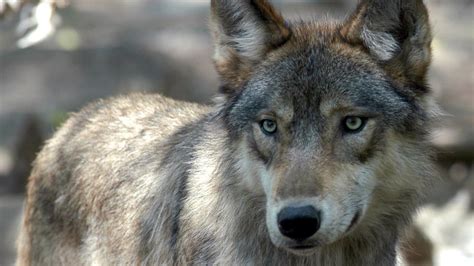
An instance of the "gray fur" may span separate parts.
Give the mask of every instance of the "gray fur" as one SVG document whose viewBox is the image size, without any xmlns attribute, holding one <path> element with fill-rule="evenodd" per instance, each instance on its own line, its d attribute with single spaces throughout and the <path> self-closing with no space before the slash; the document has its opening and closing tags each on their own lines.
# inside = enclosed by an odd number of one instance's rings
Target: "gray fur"
<svg viewBox="0 0 474 266">
<path fill-rule="evenodd" d="M 212 107 L 176 101 L 157 95 L 133 94 L 99 101 L 72 115 L 38 155 L 30 178 L 24 220 L 19 241 L 18 265 L 120 265 L 124 264 L 163 265 L 213 264 L 224 265 L 395 265 L 397 261 L 396 249 L 399 233 L 410 223 L 411 215 L 421 201 L 435 174 L 428 137 L 434 107 L 423 76 L 397 79 L 388 66 L 369 51 L 350 43 L 348 35 L 361 33 L 344 30 L 345 24 L 321 24 L 313 22 L 295 22 L 265 28 L 290 26 L 292 36 L 285 42 L 259 55 L 259 61 L 246 66 L 245 75 L 238 71 L 245 60 L 232 59 L 230 70 L 221 68 L 223 86 L 233 85 Z M 303 254 L 290 248 L 295 243 L 275 231 L 274 214 L 285 205 L 302 203 L 315 205 L 323 214 L 321 229 L 304 243 L 313 245 L 311 251 Z M 342 127 L 343 117 L 360 115 L 368 118 L 367 125 L 361 132 L 348 134 Z M 265 1 L 242 1 L 243 10 L 256 7 L 253 13 L 268 17 L 276 16 Z M 278 124 L 277 134 L 270 136 L 263 134 L 259 126 L 262 117 L 271 116 Z M 219 26 L 219 8 L 239 8 L 239 4 L 228 5 L 229 1 L 213 1 L 215 23 Z M 240 19 L 222 27 L 241 27 Z M 407 67 L 406 62 L 400 62 L 399 68 Z M 366 46 L 381 46 L 378 41 Z M 276 20 L 262 23 L 281 23 Z"/>
</svg>

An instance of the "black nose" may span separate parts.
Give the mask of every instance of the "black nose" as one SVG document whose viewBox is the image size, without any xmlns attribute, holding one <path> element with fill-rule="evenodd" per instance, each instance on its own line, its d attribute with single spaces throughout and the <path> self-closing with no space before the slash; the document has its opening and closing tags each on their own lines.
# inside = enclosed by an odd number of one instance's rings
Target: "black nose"
<svg viewBox="0 0 474 266">
<path fill-rule="evenodd" d="M 282 209 L 278 215 L 277 218 L 280 232 L 285 236 L 298 241 L 301 241 L 310 237 L 318 231 L 320 227 L 320 213 L 314 207 L 307 205 L 309 206 L 297 207 L 287 207 Z"/>
</svg>

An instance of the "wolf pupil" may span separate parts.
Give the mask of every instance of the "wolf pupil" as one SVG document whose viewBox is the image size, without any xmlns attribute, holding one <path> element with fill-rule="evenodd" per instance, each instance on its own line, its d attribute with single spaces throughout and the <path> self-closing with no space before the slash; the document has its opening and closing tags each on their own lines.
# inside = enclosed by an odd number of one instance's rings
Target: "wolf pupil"
<svg viewBox="0 0 474 266">
<path fill-rule="evenodd" d="M 272 134 L 276 132 L 277 128 L 277 125 L 275 121 L 270 120 L 266 119 L 261 122 L 261 127 L 264 133 L 268 134 Z"/>
</svg>

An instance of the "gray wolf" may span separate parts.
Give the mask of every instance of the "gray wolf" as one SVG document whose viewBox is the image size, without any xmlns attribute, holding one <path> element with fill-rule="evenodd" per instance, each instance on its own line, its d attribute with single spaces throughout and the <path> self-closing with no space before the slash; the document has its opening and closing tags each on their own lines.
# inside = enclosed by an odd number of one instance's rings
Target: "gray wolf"
<svg viewBox="0 0 474 266">
<path fill-rule="evenodd" d="M 133 94 L 95 102 L 73 115 L 46 144 L 36 159 L 29 181 L 27 198 L 18 249 L 18 265 L 116 265 L 127 264 L 176 265 L 199 264 L 237 265 L 395 265 L 400 232 L 410 223 L 411 214 L 419 204 L 434 175 L 432 157 L 428 139 L 436 108 L 425 77 L 429 66 L 431 36 L 427 10 L 421 0 L 363 0 L 352 15 L 342 22 L 287 21 L 265 0 L 212 0 L 211 4 L 211 29 L 215 42 L 214 61 L 222 83 L 219 94 L 212 106 L 181 102 L 150 94 Z"/>
</svg>

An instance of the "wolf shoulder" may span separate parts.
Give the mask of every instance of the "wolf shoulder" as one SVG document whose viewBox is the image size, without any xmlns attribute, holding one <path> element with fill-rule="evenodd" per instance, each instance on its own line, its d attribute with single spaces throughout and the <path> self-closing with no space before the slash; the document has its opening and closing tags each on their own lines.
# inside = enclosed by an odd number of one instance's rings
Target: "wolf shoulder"
<svg viewBox="0 0 474 266">
<path fill-rule="evenodd" d="M 160 140 L 165 139 L 180 128 L 191 123 L 195 122 L 205 115 L 209 110 L 208 106 L 182 101 L 174 100 L 158 94 L 133 93 L 131 94 L 118 96 L 106 99 L 101 99 L 89 104 L 76 113 L 73 113 L 60 129 L 54 138 L 59 138 L 63 137 L 65 142 L 73 141 L 76 139 L 80 140 L 82 144 L 92 143 L 115 144 L 119 146 L 131 142 L 147 142 L 147 140 Z M 98 147 L 94 145 L 94 150 Z"/>
<path fill-rule="evenodd" d="M 110 134 L 125 133 L 144 132 L 148 130 L 152 130 L 154 134 L 164 136 L 171 133 L 178 128 L 197 120 L 209 111 L 209 107 L 204 105 L 171 99 L 159 94 L 147 93 L 133 93 L 124 95 L 98 100 L 85 106 L 81 111 L 72 115 L 69 120 L 64 126 L 67 130 L 70 126 L 75 127 L 80 126 L 79 130 L 85 131 L 89 134 L 100 133 Z"/>
<path fill-rule="evenodd" d="M 47 143 L 40 153 L 36 161 L 34 171 L 40 171 L 31 175 L 42 175 L 51 170 L 53 176 L 59 172 L 63 173 L 71 171 L 70 175 L 91 175 L 106 171 L 120 171 L 134 164 L 145 164 L 154 159 L 158 160 L 162 153 L 161 148 L 168 139 L 174 138 L 174 134 L 184 127 L 191 128 L 210 111 L 208 106 L 169 99 L 158 94 L 135 93 L 96 101 L 87 105 L 78 112 L 72 114 Z M 80 171 L 82 169 L 88 173 Z"/>
</svg>

